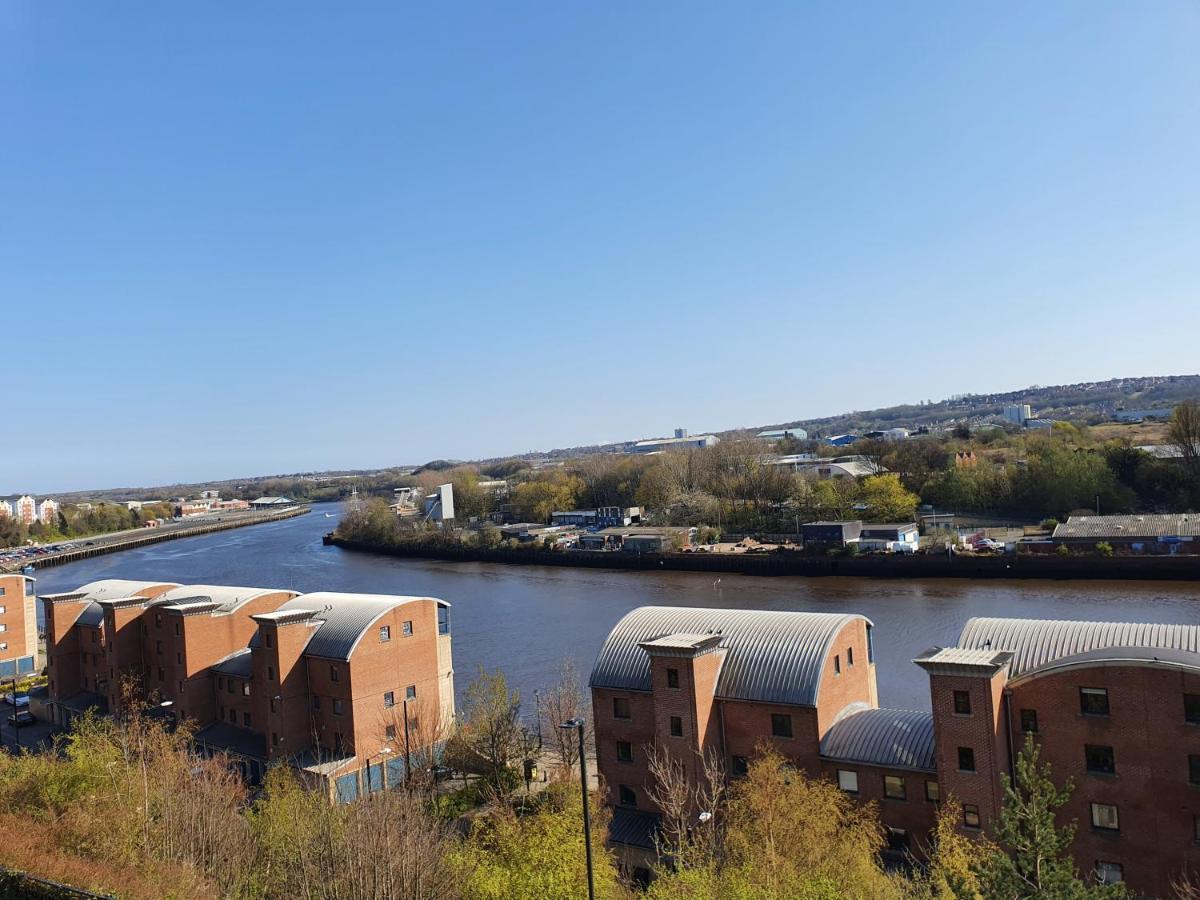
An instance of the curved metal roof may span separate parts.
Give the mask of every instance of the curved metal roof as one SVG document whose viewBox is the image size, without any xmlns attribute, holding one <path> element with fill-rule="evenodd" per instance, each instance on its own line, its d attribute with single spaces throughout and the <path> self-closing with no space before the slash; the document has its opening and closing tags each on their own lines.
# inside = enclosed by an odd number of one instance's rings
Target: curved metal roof
<svg viewBox="0 0 1200 900">
<path fill-rule="evenodd" d="M 425 597 L 325 592 L 315 592 L 294 597 L 281 605 L 276 612 L 292 610 L 314 610 L 314 621 L 320 621 L 305 649 L 306 654 L 327 658 L 348 660 L 358 642 L 374 622 L 390 610 L 398 606 L 416 601 L 427 601 L 445 605 L 443 601 Z"/>
<path fill-rule="evenodd" d="M 1015 677 L 1063 658 L 1109 649 L 1124 648 L 1168 649 L 1200 654 L 1200 625 L 1099 622 L 996 618 L 980 617 L 970 619 L 965 625 L 958 642 L 959 647 L 1009 651 L 1014 654 L 1009 671 L 1010 677 Z M 1121 658 L 1120 653 L 1102 654 L 1093 657 L 1098 661 L 1108 657 Z"/>
<path fill-rule="evenodd" d="M 858 619 L 871 624 L 864 616 L 850 614 L 645 606 L 625 614 L 609 634 L 598 655 L 589 682 L 592 687 L 650 691 L 650 659 L 639 644 L 674 633 L 721 634 L 721 646 L 726 652 L 714 694 L 719 698 L 808 706 L 815 706 L 825 659 L 838 632 L 846 625 Z"/>
<path fill-rule="evenodd" d="M 820 744 L 820 755 L 829 759 L 888 767 L 931 771 L 935 769 L 933 716 L 930 712 L 876 708 L 863 710 L 836 721 L 826 733 Z"/>
<path fill-rule="evenodd" d="M 76 593 L 82 594 L 88 598 L 96 600 L 137 596 L 145 589 L 166 586 L 179 587 L 176 583 L 157 581 L 143 581 L 120 579 L 105 579 L 86 584 L 77 589 Z"/>
<path fill-rule="evenodd" d="M 295 597 L 297 592 L 288 590 L 216 585 L 181 585 L 163 593 L 156 599 L 179 605 L 187 601 L 205 601 L 216 603 L 217 607 L 213 612 L 217 614 L 234 612 L 244 604 L 258 597 L 274 593 L 282 593 Z"/>
<path fill-rule="evenodd" d="M 103 625 L 104 616 L 103 609 L 98 602 L 92 601 L 85 608 L 76 621 L 76 624 L 87 626 L 96 627 Z"/>
<path fill-rule="evenodd" d="M 215 673 L 240 677 L 250 677 L 252 666 L 252 653 L 250 648 L 246 647 L 235 651 L 216 663 L 211 668 Z"/>
</svg>

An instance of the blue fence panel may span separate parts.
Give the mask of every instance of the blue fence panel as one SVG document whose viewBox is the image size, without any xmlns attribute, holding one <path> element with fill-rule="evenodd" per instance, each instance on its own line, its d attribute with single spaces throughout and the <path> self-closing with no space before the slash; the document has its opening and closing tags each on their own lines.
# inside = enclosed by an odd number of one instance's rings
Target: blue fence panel
<svg viewBox="0 0 1200 900">
<path fill-rule="evenodd" d="M 16 668 L 15 661 L 11 660 L 6 660 L 4 661 L 0 661 L 0 677 L 13 677 L 16 673 Z"/>
<path fill-rule="evenodd" d="M 355 800 L 358 796 L 359 791 L 358 772 L 352 772 L 336 779 L 336 789 L 339 802 L 347 803 Z"/>
<path fill-rule="evenodd" d="M 383 790 L 383 762 L 376 764 L 371 764 L 366 767 L 366 782 L 368 792 L 373 793 Z"/>
<path fill-rule="evenodd" d="M 34 672 L 34 661 L 33 657 L 24 657 L 17 660 L 18 672 L 20 674 L 26 674 Z"/>
<path fill-rule="evenodd" d="M 401 757 L 392 757 L 387 760 L 385 765 L 387 772 L 387 784 L 389 788 L 394 788 L 403 784 L 405 777 L 405 760 Z"/>
</svg>

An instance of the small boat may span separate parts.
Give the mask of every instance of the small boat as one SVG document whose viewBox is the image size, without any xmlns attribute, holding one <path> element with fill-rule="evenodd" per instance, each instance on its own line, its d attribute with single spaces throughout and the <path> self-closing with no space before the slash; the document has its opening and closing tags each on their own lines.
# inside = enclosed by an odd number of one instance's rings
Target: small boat
<svg viewBox="0 0 1200 900">
<path fill-rule="evenodd" d="M 325 513 L 325 517 L 327 518 L 331 518 L 334 517 L 334 514 L 329 513 Z"/>
</svg>

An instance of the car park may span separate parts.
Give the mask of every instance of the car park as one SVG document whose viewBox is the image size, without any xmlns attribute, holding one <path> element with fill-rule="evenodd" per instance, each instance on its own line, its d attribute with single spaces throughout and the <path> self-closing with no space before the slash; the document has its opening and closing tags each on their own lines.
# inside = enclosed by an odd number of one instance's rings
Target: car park
<svg viewBox="0 0 1200 900">
<path fill-rule="evenodd" d="M 20 709 L 8 716 L 8 723 L 12 726 L 18 728 L 36 723 L 36 719 L 28 709 Z"/>
</svg>

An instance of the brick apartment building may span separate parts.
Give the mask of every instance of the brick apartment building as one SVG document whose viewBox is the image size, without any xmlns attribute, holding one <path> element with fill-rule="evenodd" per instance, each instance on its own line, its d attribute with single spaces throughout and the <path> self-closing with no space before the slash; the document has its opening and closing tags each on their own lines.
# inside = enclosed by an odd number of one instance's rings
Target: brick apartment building
<svg viewBox="0 0 1200 900">
<path fill-rule="evenodd" d="M 257 782 L 271 763 L 287 762 L 311 782 L 344 799 L 400 782 L 410 766 L 425 765 L 453 711 L 453 680 L 448 603 L 430 598 L 323 592 L 300 594 L 288 590 L 113 580 L 93 582 L 72 592 L 42 596 L 46 619 L 49 707 L 53 722 L 62 725 L 87 708 L 118 714 L 134 695 L 138 703 L 196 727 L 196 742 L 204 751 L 229 753 L 250 781 Z"/>
<path fill-rule="evenodd" d="M 38 636 L 36 621 L 36 611 L 33 579 L 19 574 L 0 574 L 0 679 L 33 673 L 37 670 Z"/>
<path fill-rule="evenodd" d="M 643 607 L 628 614 L 614 627 L 598 656 L 591 678 L 598 764 L 614 814 L 609 838 L 629 868 L 645 867 L 653 853 L 656 812 L 647 796 L 647 745 L 666 742 L 692 777 L 699 777 L 699 753 L 711 749 L 720 755 L 731 777 L 738 777 L 757 748 L 767 742 L 810 774 L 826 776 L 862 802 L 875 801 L 889 836 L 889 852 L 922 854 L 941 798 L 953 796 L 963 804 L 963 831 L 984 834 L 993 827 L 1002 799 L 1001 774 L 1008 774 L 1027 733 L 1036 737 L 1058 783 L 1071 779 L 1076 787 L 1060 819 L 1078 822 L 1074 854 L 1080 871 L 1102 881 L 1122 880 L 1146 895 L 1166 896 L 1173 876 L 1200 869 L 1200 626 L 1099 623 L 980 618 L 968 621 L 955 648 L 933 648 L 913 660 L 930 675 L 931 712 L 878 708 L 871 622 L 861 616 L 821 613 Z"/>
</svg>

